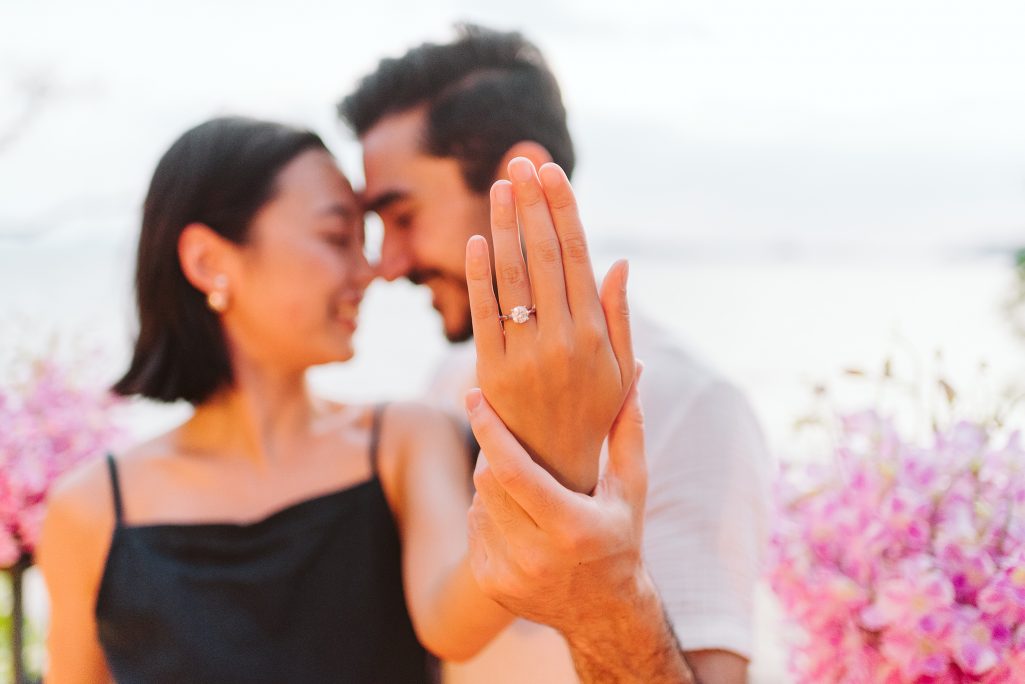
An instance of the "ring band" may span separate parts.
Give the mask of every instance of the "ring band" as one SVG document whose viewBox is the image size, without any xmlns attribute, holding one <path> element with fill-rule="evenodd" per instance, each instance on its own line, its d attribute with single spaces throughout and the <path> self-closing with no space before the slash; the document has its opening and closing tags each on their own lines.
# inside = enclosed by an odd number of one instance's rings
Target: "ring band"
<svg viewBox="0 0 1025 684">
<path fill-rule="evenodd" d="M 509 320 L 515 323 L 520 324 L 524 323 L 528 320 L 530 316 L 536 314 L 536 308 L 533 306 L 529 307 L 523 306 L 516 306 L 510 311 L 509 315 L 500 315 L 498 319 L 502 322 Z"/>
</svg>

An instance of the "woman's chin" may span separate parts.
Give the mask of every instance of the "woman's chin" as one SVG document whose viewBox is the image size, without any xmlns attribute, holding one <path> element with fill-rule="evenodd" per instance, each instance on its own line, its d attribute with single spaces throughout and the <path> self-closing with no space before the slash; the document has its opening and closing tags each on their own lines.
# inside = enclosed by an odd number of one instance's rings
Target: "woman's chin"
<svg viewBox="0 0 1025 684">
<path fill-rule="evenodd" d="M 335 347 L 333 357 L 330 362 L 345 362 L 351 360 L 355 354 L 355 350 L 351 338 L 342 344 Z"/>
</svg>

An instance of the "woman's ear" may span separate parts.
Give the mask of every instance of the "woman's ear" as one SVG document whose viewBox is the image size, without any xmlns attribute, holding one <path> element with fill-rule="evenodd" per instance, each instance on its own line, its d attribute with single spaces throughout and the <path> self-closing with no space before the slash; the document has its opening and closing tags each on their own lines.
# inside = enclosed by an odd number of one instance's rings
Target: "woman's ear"
<svg viewBox="0 0 1025 684">
<path fill-rule="evenodd" d="M 517 157 L 524 157 L 531 161 L 536 168 L 553 161 L 552 156 L 545 147 L 536 142 L 527 140 L 518 142 L 511 146 L 503 156 L 498 168 L 496 180 L 508 180 L 508 175 L 507 168 L 510 161 Z"/>
<path fill-rule="evenodd" d="M 233 272 L 235 246 L 208 226 L 201 223 L 192 223 L 184 228 L 178 240 L 178 254 L 181 267 L 186 278 L 196 289 L 208 295 L 218 289 L 223 289 L 224 283 L 230 280 Z"/>
</svg>

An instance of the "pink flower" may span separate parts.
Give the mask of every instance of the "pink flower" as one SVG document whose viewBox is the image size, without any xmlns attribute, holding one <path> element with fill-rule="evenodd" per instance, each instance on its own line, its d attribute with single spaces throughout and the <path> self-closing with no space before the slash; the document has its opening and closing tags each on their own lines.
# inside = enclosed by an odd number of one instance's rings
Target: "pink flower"
<svg viewBox="0 0 1025 684">
<path fill-rule="evenodd" d="M 22 555 L 21 549 L 16 541 L 7 529 L 0 525 L 0 568 L 7 568 L 13 566 Z"/>
<path fill-rule="evenodd" d="M 930 567 L 931 563 L 927 558 L 919 557 L 906 561 L 899 570 L 901 575 L 882 582 L 876 594 L 875 601 L 861 613 L 861 619 L 866 628 L 876 630 L 894 626 L 903 627 L 932 624 L 953 605 L 955 594 L 951 581 L 938 570 Z"/>
<path fill-rule="evenodd" d="M 25 381 L 16 387 L 0 388 L 0 478 L 0 568 L 9 566 L 22 555 L 32 553 L 38 540 L 43 518 L 46 495 L 55 480 L 66 471 L 112 447 L 122 433 L 112 420 L 112 409 L 119 403 L 101 386 L 88 384 L 76 377 L 75 369 L 45 359 L 32 361 Z"/>
<path fill-rule="evenodd" d="M 1021 624 L 1025 619 L 1025 563 L 1020 558 L 1016 558 L 1008 566 L 992 577 L 990 581 L 979 593 L 977 602 L 980 609 L 986 614 L 1007 624 Z"/>
<path fill-rule="evenodd" d="M 840 436 L 832 466 L 788 467 L 785 484 L 779 486 L 780 508 L 772 538 L 770 582 L 789 618 L 808 636 L 794 646 L 791 666 L 798 682 L 876 682 L 885 684 L 957 682 L 1025 682 L 1025 455 L 1017 433 L 1000 446 L 986 427 L 965 421 L 937 433 L 927 447 L 905 441 L 889 421 L 872 411 L 841 418 Z"/>
<path fill-rule="evenodd" d="M 896 665 L 905 681 L 914 681 L 921 677 L 936 677 L 946 674 L 949 669 L 950 659 L 945 642 L 950 636 L 950 621 L 941 619 L 925 618 L 917 625 L 904 625 L 886 631 L 882 638 L 881 653 Z"/>
<path fill-rule="evenodd" d="M 982 619 L 981 612 L 971 606 L 959 606 L 954 623 L 954 660 L 966 674 L 981 675 L 993 669 L 998 663 L 1004 649 L 1010 644 L 1011 632 L 1000 625 L 993 625 Z"/>
</svg>

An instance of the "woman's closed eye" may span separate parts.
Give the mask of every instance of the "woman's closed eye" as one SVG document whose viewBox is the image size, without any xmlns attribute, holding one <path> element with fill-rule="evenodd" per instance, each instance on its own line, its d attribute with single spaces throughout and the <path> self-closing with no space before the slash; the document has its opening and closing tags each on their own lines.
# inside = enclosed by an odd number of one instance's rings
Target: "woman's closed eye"
<svg viewBox="0 0 1025 684">
<path fill-rule="evenodd" d="M 343 249 L 348 249 L 356 245 L 356 236 L 350 232 L 331 232 L 324 236 L 326 241 L 333 246 Z"/>
</svg>

